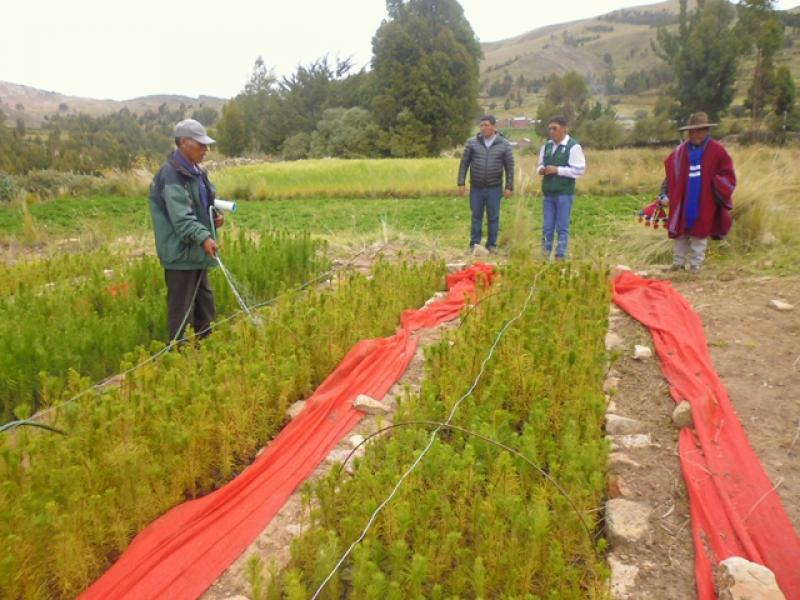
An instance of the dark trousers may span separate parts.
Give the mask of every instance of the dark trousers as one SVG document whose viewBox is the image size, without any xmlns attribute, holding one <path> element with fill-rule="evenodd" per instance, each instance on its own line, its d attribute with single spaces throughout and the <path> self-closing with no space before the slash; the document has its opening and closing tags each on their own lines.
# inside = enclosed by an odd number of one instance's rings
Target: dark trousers
<svg viewBox="0 0 800 600">
<path fill-rule="evenodd" d="M 206 270 L 165 270 L 165 280 L 167 287 L 168 325 L 170 341 L 182 336 L 184 332 L 180 329 L 185 316 L 187 321 L 184 325 L 191 324 L 196 334 L 200 337 L 206 337 L 210 332 L 210 325 L 216 316 L 213 293 L 209 286 Z M 195 288 L 197 292 L 195 297 Z"/>
<path fill-rule="evenodd" d="M 496 247 L 499 228 L 500 205 L 503 194 L 502 186 L 486 188 L 470 187 L 470 203 L 472 216 L 471 223 L 471 233 L 470 246 L 477 245 L 481 242 L 483 217 L 485 211 L 487 216 L 488 226 L 486 248 Z"/>
</svg>

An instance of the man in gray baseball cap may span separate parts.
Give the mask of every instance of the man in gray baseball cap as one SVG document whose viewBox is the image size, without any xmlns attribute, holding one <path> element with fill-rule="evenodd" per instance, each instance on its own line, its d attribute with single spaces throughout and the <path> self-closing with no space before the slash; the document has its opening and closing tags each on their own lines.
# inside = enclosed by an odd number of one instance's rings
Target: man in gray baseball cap
<svg viewBox="0 0 800 600">
<path fill-rule="evenodd" d="M 176 124 L 175 130 L 176 146 L 178 139 L 183 138 L 191 139 L 201 144 L 208 145 L 215 143 L 215 140 L 208 136 L 206 131 L 201 123 L 193 119 L 185 119 Z"/>
<path fill-rule="evenodd" d="M 150 208 L 153 221 L 157 253 L 164 269 L 167 288 L 168 326 L 170 340 L 182 338 L 184 327 L 190 323 L 201 338 L 210 332 L 210 325 L 216 315 L 213 294 L 208 282 L 207 269 L 215 265 L 216 251 L 215 231 L 225 223 L 222 214 L 214 208 L 215 190 L 206 173 L 200 166 L 213 139 L 209 137 L 203 125 L 194 119 L 185 119 L 176 124 L 174 132 L 176 150 L 170 154 L 154 178 L 150 190 Z"/>
</svg>

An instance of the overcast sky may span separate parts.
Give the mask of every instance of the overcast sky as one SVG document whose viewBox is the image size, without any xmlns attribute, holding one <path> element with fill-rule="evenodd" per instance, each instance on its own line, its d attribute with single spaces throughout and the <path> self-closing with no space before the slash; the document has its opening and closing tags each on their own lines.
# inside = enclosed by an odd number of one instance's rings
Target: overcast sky
<svg viewBox="0 0 800 600">
<path fill-rule="evenodd" d="M 368 65 L 371 54 L 371 38 L 385 16 L 385 0 L 197 0 L 189 3 L 170 0 L 142 0 L 123 2 L 112 0 L 9 0 L 2 10 L 3 24 L 0 36 L 0 79 L 75 96 L 121 99 L 160 93 L 230 97 L 240 92 L 258 55 L 279 75 L 291 73 L 297 65 L 329 53 L 331 58 L 352 56 L 358 66 Z M 599 15 L 618 8 L 654 3 L 646 0 L 571 0 L 565 3 L 540 0 L 461 0 L 464 12 L 481 41 L 505 39 L 541 26 Z M 778 0 L 781 8 L 793 7 L 799 0 Z"/>
</svg>

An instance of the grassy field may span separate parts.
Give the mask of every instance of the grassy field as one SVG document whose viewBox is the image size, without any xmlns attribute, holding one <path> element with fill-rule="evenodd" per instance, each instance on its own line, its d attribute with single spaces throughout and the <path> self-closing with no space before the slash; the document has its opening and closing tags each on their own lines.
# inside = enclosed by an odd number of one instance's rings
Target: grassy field
<svg viewBox="0 0 800 600">
<path fill-rule="evenodd" d="M 346 160 L 338 159 L 323 159 L 238 167 L 214 173 L 214 180 L 221 196 L 240 199 L 311 198 L 356 198 L 411 197 L 447 195 L 454 191 L 456 180 L 457 161 L 453 159 Z"/>
<path fill-rule="evenodd" d="M 240 201 L 236 214 L 228 216 L 228 231 L 240 229 L 254 230 L 309 231 L 313 235 L 348 247 L 389 239 L 405 243 L 412 248 L 432 250 L 466 250 L 469 240 L 470 216 L 468 199 L 455 196 L 400 199 L 332 199 L 314 198 L 263 202 Z M 98 196 L 84 199 L 63 199 L 56 202 L 35 204 L 29 207 L 30 220 L 27 227 L 18 210 L 0 210 L 0 228 L 4 231 L 7 244 L 19 244 L 30 239 L 72 238 L 76 247 L 94 242 L 109 242 L 120 236 L 141 238 L 139 245 L 147 250 L 151 234 L 150 218 L 144 198 Z M 645 200 L 645 196 L 581 196 L 576 199 L 573 233 L 577 245 L 582 237 L 596 238 L 612 234 L 618 222 L 632 221 L 635 213 Z M 541 220 L 541 203 L 534 197 L 518 196 L 503 202 L 501 209 L 501 245 L 537 239 Z M 222 230 L 223 242 L 227 231 Z"/>
<path fill-rule="evenodd" d="M 211 173 L 221 196 L 238 200 L 240 209 L 228 218 L 229 228 L 308 231 L 339 246 L 350 247 L 391 239 L 417 249 L 463 251 L 468 243 L 469 218 L 468 200 L 456 195 L 457 158 L 415 160 L 327 160 L 275 163 L 227 168 Z M 662 232 L 654 232 L 635 224 L 635 211 L 656 195 L 663 177 L 663 161 L 669 149 L 626 149 L 596 152 L 587 147 L 588 173 L 579 182 L 572 222 L 572 256 L 600 255 L 637 264 L 662 262 L 668 259 L 670 244 Z M 764 268 L 792 269 L 800 252 L 796 231 L 800 225 L 800 176 L 794 167 L 800 160 L 800 148 L 731 147 L 740 182 L 735 197 L 734 227 L 727 241 L 713 246 L 712 254 Z M 100 195 L 31 203 L 21 200 L 0 209 L 0 242 L 15 249 L 35 248 L 40 254 L 63 252 L 65 238 L 75 240 L 66 247 L 98 246 L 121 238 L 135 238 L 141 252 L 152 252 L 150 218 L 144 188 L 136 194 L 123 196 Z M 541 224 L 540 179 L 535 174 L 536 156 L 522 155 L 517 158 L 515 197 L 502 203 L 500 243 L 508 247 L 537 243 Z M 20 253 L 8 252 L 6 257 L 12 259 Z"/>
</svg>

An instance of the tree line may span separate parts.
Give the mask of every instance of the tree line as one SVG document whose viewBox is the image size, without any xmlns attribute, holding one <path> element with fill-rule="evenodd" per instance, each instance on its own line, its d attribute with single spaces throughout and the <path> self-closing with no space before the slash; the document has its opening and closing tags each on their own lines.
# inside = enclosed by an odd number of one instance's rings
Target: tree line
<svg viewBox="0 0 800 600">
<path fill-rule="evenodd" d="M 373 36 L 371 69 L 354 72 L 350 61 L 336 61 L 334 65 L 325 57 L 298 69 L 290 76 L 276 79 L 261 59 L 256 61 L 252 74 L 243 91 L 227 104 L 215 129 L 223 154 L 236 155 L 251 151 L 293 158 L 324 156 L 358 157 L 367 156 L 407 157 L 432 156 L 463 142 L 480 110 L 477 102 L 479 66 L 483 51 L 457 0 L 386 0 L 388 16 Z"/>
<path fill-rule="evenodd" d="M 0 173 L 24 174 L 30 171 L 48 169 L 98 175 L 108 169 L 129 170 L 139 158 L 157 159 L 165 156 L 174 145 L 173 131 L 176 122 L 190 115 L 206 123 L 213 123 L 219 115 L 213 107 L 204 107 L 191 111 L 183 105 L 171 110 L 163 103 L 157 111 L 148 110 L 139 116 L 126 108 L 110 115 L 94 116 L 83 114 L 65 116 L 57 114 L 47 119 L 41 129 L 27 131 L 21 120 L 12 128 L 5 125 L 6 117 L 0 110 Z"/>
<path fill-rule="evenodd" d="M 356 70 L 351 61 L 321 58 L 278 78 L 260 57 L 240 93 L 224 105 L 220 116 L 208 107 L 192 112 L 184 105 L 172 111 L 165 106 L 137 116 L 126 109 L 102 117 L 54 115 L 41 130 L 27 131 L 21 122 L 8 125 L 0 112 L 0 172 L 18 174 L 43 168 L 96 174 L 108 169 L 130 169 L 139 157 L 158 160 L 173 147 L 172 130 L 176 121 L 191 115 L 210 127 L 222 154 L 231 155 L 258 153 L 293 159 L 313 157 L 403 157 L 434 156 L 465 142 L 482 110 L 478 103 L 481 47 L 457 0 L 387 0 L 387 16 L 373 36 L 371 67 Z M 692 111 L 705 110 L 714 121 L 727 114 L 751 117 L 753 132 L 762 125 L 776 137 L 800 128 L 800 113 L 795 104 L 796 86 L 789 69 L 780 62 L 787 16 L 775 10 L 775 0 L 741 0 L 735 7 L 725 0 L 700 0 L 691 12 L 686 0 L 681 0 L 677 26 L 660 27 L 651 49 L 664 61 L 659 69 L 634 73 L 621 84 L 629 93 L 652 84 L 660 85 L 663 93 L 652 112 L 639 114 L 632 131 L 623 129 L 612 104 L 592 99 L 591 86 L 619 87 L 613 76 L 613 60 L 606 56 L 607 76 L 601 81 L 588 81 L 576 72 L 550 76 L 546 81 L 508 75 L 497 84 L 508 93 L 505 108 L 522 104 L 521 92 L 545 90 L 536 115 L 543 122 L 557 112 L 566 115 L 585 144 L 608 147 L 674 141 L 675 123 L 684 121 Z M 744 103 L 732 107 L 737 87 L 746 91 Z M 744 60 L 753 65 L 751 72 L 744 73 Z"/>
</svg>

